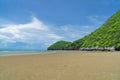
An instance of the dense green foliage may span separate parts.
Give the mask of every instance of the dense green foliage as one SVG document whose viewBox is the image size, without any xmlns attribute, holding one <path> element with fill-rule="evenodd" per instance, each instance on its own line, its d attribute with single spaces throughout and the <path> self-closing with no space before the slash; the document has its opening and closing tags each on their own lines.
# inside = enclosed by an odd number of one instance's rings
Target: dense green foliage
<svg viewBox="0 0 120 80">
<path fill-rule="evenodd" d="M 48 47 L 48 50 L 64 50 L 66 46 L 69 46 L 67 45 L 71 44 L 71 42 L 63 41 L 59 41 L 55 43 Z"/>
<path fill-rule="evenodd" d="M 60 41 L 50 46 L 48 49 L 53 49 L 51 50 L 55 49 L 64 50 L 62 49 L 73 50 L 77 50 L 81 48 L 93 48 L 97 47 L 102 48 L 109 47 L 113 47 L 118 50 L 120 50 L 120 10 L 118 11 L 112 16 L 99 28 L 90 34 L 86 36 L 81 39 L 77 40 L 72 43 L 63 41 Z"/>
<path fill-rule="evenodd" d="M 101 27 L 90 34 L 81 39 L 75 41 L 71 44 L 69 46 L 68 45 L 66 49 L 77 49 L 85 47 L 89 48 L 93 47 L 91 48 L 96 47 L 114 47 L 118 49 L 120 48 L 120 11 L 117 11 L 114 15 L 109 18 L 102 26 L 103 27 Z"/>
</svg>

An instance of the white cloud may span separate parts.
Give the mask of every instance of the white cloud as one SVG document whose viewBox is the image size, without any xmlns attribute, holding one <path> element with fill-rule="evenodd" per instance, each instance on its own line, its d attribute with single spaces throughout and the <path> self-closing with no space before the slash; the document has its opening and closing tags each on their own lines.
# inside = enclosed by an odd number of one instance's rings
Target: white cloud
<svg viewBox="0 0 120 80">
<path fill-rule="evenodd" d="M 72 24 L 60 26 L 51 25 L 47 25 L 35 17 L 33 17 L 31 21 L 32 22 L 30 22 L 23 24 L 14 24 L 16 23 L 9 24 L 7 23 L 2 25 L 2 27 L 0 29 L 0 45 L 3 45 L 1 46 L 0 47 L 0 48 L 4 46 L 5 47 L 7 47 L 9 43 L 11 44 L 15 44 L 15 46 L 17 42 L 24 43 L 29 45 L 24 46 L 24 44 L 23 44 L 22 48 L 30 48 L 28 49 L 36 48 L 39 44 L 42 47 L 46 48 L 53 43 L 59 40 L 64 40 L 73 41 L 79 39 L 83 37 L 91 32 L 96 29 L 96 26 L 94 25 L 95 26 L 88 25 L 84 26 L 86 25 L 81 26 L 79 25 L 70 25 Z M 88 19 L 95 24 L 100 24 L 99 23 L 98 16 L 89 16 Z M 19 46 L 18 44 L 17 46 Z M 30 45 L 32 46 L 29 46 Z"/>
<path fill-rule="evenodd" d="M 96 15 L 90 15 L 92 16 L 87 16 L 87 18 L 89 21 L 89 23 L 90 21 L 92 26 L 94 26 L 90 29 L 94 30 L 100 27 L 101 25 L 102 27 L 102 24 L 106 21 L 109 16 Z"/>
<path fill-rule="evenodd" d="M 73 40 L 81 38 L 89 33 L 90 33 L 90 27 L 92 26 L 82 26 L 68 25 L 63 25 L 65 26 L 61 26 L 61 29 L 65 37 L 66 36 L 69 38 L 73 39 Z"/>
<path fill-rule="evenodd" d="M 96 15 L 92 16 L 88 16 L 88 19 L 93 23 L 99 25 L 97 24 L 102 24 L 107 17 L 105 16 L 99 16 Z"/>
<path fill-rule="evenodd" d="M 44 24 L 43 22 L 34 17 L 33 17 L 32 21 L 28 23 L 24 24 L 8 24 L 4 26 L 6 27 L 0 28 L 0 39 L 1 43 L 6 43 L 4 44 L 11 43 L 22 42 L 30 44 L 40 44 L 47 45 L 51 44 L 51 43 L 56 41 L 62 39 L 62 37 L 56 34 L 52 31 L 51 30 L 50 28 L 49 30 L 49 26 Z"/>
</svg>

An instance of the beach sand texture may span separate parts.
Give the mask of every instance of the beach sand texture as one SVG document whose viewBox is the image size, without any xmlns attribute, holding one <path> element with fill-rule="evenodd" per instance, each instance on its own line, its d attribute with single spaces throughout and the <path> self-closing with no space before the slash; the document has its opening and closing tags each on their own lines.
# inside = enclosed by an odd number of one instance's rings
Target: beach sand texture
<svg viewBox="0 0 120 80">
<path fill-rule="evenodd" d="M 120 52 L 74 52 L 68 53 L 70 52 L 66 52 L 64 53 L 59 53 L 45 54 L 35 55 L 17 56 L 12 56 L 0 57 L 0 80 L 120 80 Z"/>
</svg>

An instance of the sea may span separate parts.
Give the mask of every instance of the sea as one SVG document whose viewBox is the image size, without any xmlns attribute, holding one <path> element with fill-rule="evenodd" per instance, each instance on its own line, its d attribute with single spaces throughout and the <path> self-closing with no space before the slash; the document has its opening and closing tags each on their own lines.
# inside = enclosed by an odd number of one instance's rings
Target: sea
<svg viewBox="0 0 120 80">
<path fill-rule="evenodd" d="M 0 50 L 0 56 L 33 55 L 33 54 L 48 54 L 48 53 L 66 52 L 65 50 Z M 68 52 L 68 51 L 67 52 Z"/>
</svg>

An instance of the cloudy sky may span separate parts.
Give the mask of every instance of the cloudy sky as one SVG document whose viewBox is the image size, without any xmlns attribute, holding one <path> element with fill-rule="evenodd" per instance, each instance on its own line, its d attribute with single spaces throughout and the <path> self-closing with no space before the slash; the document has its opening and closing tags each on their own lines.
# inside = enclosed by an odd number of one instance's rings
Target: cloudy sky
<svg viewBox="0 0 120 80">
<path fill-rule="evenodd" d="M 57 41 L 62 40 L 73 41 L 81 38 L 90 33 L 101 26 L 108 18 L 118 10 L 119 10 L 120 5 L 120 1 L 118 0 L 0 0 L 0 49 L 47 49 L 48 46 Z"/>
</svg>

